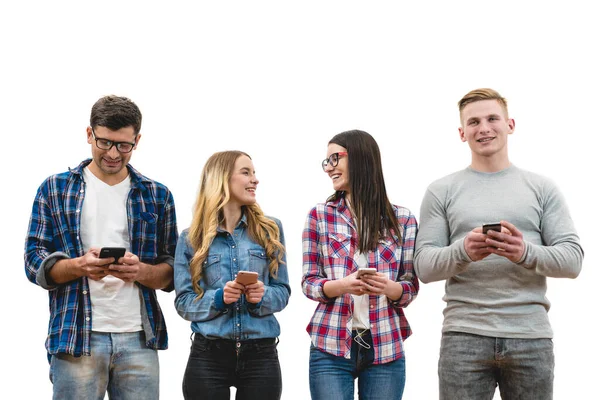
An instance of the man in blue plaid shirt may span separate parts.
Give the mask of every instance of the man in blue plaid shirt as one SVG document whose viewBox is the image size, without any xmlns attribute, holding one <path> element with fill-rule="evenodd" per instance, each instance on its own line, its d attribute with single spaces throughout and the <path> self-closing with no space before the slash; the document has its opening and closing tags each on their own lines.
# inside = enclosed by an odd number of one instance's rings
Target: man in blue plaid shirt
<svg viewBox="0 0 600 400">
<path fill-rule="evenodd" d="M 159 371 L 157 350 L 167 348 L 167 333 L 163 315 L 156 297 L 155 289 L 172 290 L 174 252 L 178 237 L 173 196 L 167 187 L 144 176 L 128 164 L 133 152 L 139 144 L 142 115 L 136 104 L 124 97 L 107 96 L 98 100 L 92 108 L 87 138 L 93 156 L 72 170 L 48 177 L 38 189 L 32 209 L 25 249 L 25 271 L 29 280 L 47 290 L 49 295 L 50 319 L 46 343 L 50 364 L 50 378 L 53 383 L 54 399 L 103 399 L 107 391 L 112 399 L 159 399 Z M 127 250 L 122 258 L 101 258 L 101 247 L 121 247 Z"/>
</svg>

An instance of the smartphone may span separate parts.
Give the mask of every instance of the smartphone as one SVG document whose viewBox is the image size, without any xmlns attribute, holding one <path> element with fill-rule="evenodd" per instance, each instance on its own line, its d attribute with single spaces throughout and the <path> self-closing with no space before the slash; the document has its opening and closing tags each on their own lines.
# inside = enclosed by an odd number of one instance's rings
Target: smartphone
<svg viewBox="0 0 600 400">
<path fill-rule="evenodd" d="M 376 268 L 368 267 L 370 268 L 362 268 L 358 269 L 357 279 L 358 278 L 359 280 L 362 276 L 370 274 L 374 274 L 377 272 Z"/>
<path fill-rule="evenodd" d="M 125 248 L 121 247 L 103 247 L 102 249 L 101 247 L 99 258 L 108 258 L 113 257 L 115 261 L 113 262 L 117 263 L 119 259 L 119 258 L 124 257 L 126 250 Z"/>
<path fill-rule="evenodd" d="M 501 229 L 502 227 L 500 223 L 494 223 L 492 224 L 484 224 L 482 228 L 482 232 L 485 234 L 487 234 L 488 230 L 492 230 L 494 231 L 501 232 Z"/>
<path fill-rule="evenodd" d="M 235 281 L 245 286 L 248 285 L 255 283 L 258 281 L 258 273 L 253 271 L 239 271 L 236 276 L 236 277 Z"/>
</svg>

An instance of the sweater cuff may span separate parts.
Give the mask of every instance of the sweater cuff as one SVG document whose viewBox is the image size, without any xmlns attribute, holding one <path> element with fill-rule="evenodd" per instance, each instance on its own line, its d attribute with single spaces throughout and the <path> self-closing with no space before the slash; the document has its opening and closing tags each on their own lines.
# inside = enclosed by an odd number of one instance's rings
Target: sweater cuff
<svg viewBox="0 0 600 400">
<path fill-rule="evenodd" d="M 524 264 L 531 246 L 531 244 L 525 241 L 523 241 L 524 247 L 524 249 L 522 257 L 518 260 L 516 264 L 523 266 L 525 268 L 530 269 L 534 267 L 532 266 Z"/>
</svg>

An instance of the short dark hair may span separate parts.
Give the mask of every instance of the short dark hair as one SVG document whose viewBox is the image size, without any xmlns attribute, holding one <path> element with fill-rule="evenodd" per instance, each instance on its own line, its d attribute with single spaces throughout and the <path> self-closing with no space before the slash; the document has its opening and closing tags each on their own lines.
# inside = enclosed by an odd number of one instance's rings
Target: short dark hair
<svg viewBox="0 0 600 400">
<path fill-rule="evenodd" d="M 142 116 L 141 111 L 135 103 L 126 97 L 112 95 L 108 95 L 101 98 L 94 104 L 91 111 L 90 122 L 90 127 L 102 126 L 114 131 L 130 126 L 133 127 L 136 136 L 141 130 Z"/>
<path fill-rule="evenodd" d="M 349 130 L 336 135 L 328 142 L 344 147 L 348 153 L 348 169 L 350 189 L 352 200 L 352 208 L 356 216 L 357 233 L 359 241 L 358 245 L 359 250 L 363 253 L 369 250 L 375 250 L 380 239 L 386 236 L 393 239 L 392 233 L 396 235 L 398 245 L 402 238 L 397 218 L 391 204 L 388 199 L 383 174 L 380 151 L 378 145 L 373 137 L 366 132 L 358 130 Z M 332 201 L 344 196 L 344 192 L 336 191 L 327 201 Z"/>
</svg>

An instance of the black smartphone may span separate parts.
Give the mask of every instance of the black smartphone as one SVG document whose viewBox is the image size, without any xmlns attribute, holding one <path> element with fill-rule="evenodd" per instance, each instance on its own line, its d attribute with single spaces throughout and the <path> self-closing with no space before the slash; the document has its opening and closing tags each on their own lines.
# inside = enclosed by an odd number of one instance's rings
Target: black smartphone
<svg viewBox="0 0 600 400">
<path fill-rule="evenodd" d="M 500 223 L 494 223 L 492 224 L 484 224 L 482 228 L 482 232 L 485 234 L 487 234 L 488 230 L 492 230 L 494 231 L 501 232 L 501 229 L 502 227 Z"/>
<path fill-rule="evenodd" d="M 99 258 L 108 258 L 112 257 L 116 260 L 113 262 L 117 263 L 119 259 L 125 255 L 126 249 L 122 247 L 103 247 L 100 251 Z"/>
</svg>

